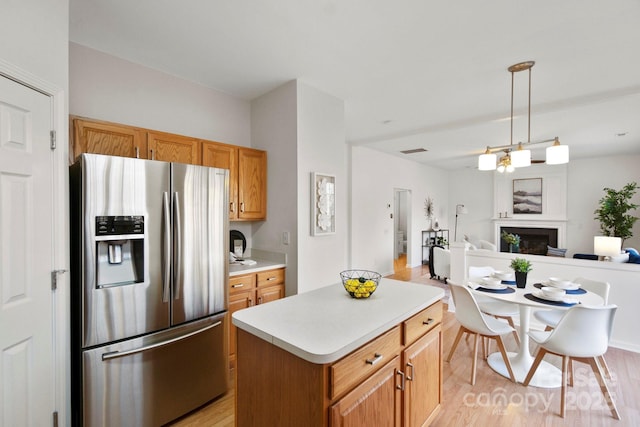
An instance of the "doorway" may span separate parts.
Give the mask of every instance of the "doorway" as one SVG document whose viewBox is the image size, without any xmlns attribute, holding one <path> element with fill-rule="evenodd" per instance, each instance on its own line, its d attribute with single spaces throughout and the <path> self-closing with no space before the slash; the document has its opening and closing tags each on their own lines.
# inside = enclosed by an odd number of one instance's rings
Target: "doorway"
<svg viewBox="0 0 640 427">
<path fill-rule="evenodd" d="M 410 217 L 409 213 L 410 209 L 410 205 L 411 191 L 404 189 L 394 189 L 394 241 L 393 239 L 394 272 L 398 272 L 407 268 L 410 250 Z"/>
</svg>

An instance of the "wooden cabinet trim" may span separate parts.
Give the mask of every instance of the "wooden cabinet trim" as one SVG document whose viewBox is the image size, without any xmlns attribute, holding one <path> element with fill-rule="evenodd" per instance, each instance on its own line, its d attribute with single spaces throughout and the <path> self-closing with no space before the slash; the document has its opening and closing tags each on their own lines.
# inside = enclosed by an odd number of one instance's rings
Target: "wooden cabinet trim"
<svg viewBox="0 0 640 427">
<path fill-rule="evenodd" d="M 389 360 L 400 353 L 401 349 L 401 339 L 400 326 L 397 326 L 366 344 L 332 365 L 330 370 L 331 374 L 330 383 L 331 394 L 329 398 L 333 399 L 347 391 L 367 377 L 385 365 L 385 361 Z"/>
<path fill-rule="evenodd" d="M 269 286 L 277 284 L 281 284 L 284 283 L 285 277 L 285 271 L 284 267 L 279 269 L 276 269 L 257 273 L 257 287 L 265 286 Z"/>
<path fill-rule="evenodd" d="M 404 345 L 408 345 L 442 322 L 443 314 L 443 309 L 442 304 L 435 304 L 428 307 L 404 322 L 404 337 L 403 341 Z"/>
<path fill-rule="evenodd" d="M 330 427 L 337 427 L 348 425 L 358 425 L 363 418 L 371 420 L 375 419 L 378 425 L 389 425 L 400 426 L 402 418 L 402 391 L 400 387 L 400 381 L 397 377 L 400 370 L 400 359 L 397 355 L 390 361 L 352 390 L 330 408 Z M 389 394 L 393 394 L 394 398 L 393 405 L 389 405 L 385 398 L 388 398 Z"/>
<path fill-rule="evenodd" d="M 256 286 L 256 274 L 248 274 L 250 275 L 233 276 L 229 278 L 229 289 L 230 293 L 238 292 L 248 290 L 253 290 Z"/>
</svg>

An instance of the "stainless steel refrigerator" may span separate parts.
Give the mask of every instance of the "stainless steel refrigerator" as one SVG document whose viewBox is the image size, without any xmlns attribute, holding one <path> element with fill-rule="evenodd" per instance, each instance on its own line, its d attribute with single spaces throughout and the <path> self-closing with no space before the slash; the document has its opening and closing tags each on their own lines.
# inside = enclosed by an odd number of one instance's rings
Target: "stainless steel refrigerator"
<svg viewBox="0 0 640 427">
<path fill-rule="evenodd" d="M 228 366 L 225 333 L 228 273 L 228 170 L 200 166 L 100 155 L 84 154 L 70 167 L 71 257 L 71 330 L 72 420 L 74 425 L 95 426 L 155 426 L 165 424 L 225 392 L 228 386 Z"/>
</svg>

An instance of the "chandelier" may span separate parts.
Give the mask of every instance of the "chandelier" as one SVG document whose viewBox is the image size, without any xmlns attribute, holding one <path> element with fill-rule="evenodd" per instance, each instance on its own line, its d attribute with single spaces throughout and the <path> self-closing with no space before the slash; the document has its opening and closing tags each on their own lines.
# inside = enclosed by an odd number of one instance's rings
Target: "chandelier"
<svg viewBox="0 0 640 427">
<path fill-rule="evenodd" d="M 553 138 L 540 141 L 531 141 L 530 137 L 531 109 L 531 70 L 535 63 L 534 61 L 526 61 L 508 67 L 508 70 L 511 74 L 511 105 L 510 124 L 511 128 L 510 139 L 510 144 L 499 146 L 487 147 L 485 152 L 478 157 L 478 170 L 496 170 L 501 173 L 506 172 L 512 172 L 517 168 L 530 166 L 532 162 L 529 146 L 552 142 L 554 144 L 546 148 L 546 164 L 552 165 L 568 163 L 569 159 L 569 151 L 568 146 L 560 144 L 558 137 Z M 513 122 L 514 80 L 515 72 L 528 71 L 528 133 L 526 142 L 520 142 L 516 145 L 513 144 Z M 498 159 L 496 153 L 502 150 L 505 154 Z"/>
</svg>

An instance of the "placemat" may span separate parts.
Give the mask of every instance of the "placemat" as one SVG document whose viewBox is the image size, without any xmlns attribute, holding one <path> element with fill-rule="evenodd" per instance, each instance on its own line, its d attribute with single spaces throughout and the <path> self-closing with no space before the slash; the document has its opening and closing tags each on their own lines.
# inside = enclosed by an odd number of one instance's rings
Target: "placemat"
<svg viewBox="0 0 640 427">
<path fill-rule="evenodd" d="M 497 293 L 513 293 L 516 291 L 512 288 L 496 289 L 492 289 L 481 287 L 479 287 L 475 289 L 482 292 Z"/>
<path fill-rule="evenodd" d="M 588 292 L 587 291 L 581 288 L 577 288 L 579 289 L 569 290 L 565 290 L 566 294 L 570 294 L 577 295 L 585 294 Z M 544 285 L 540 283 L 535 283 L 533 286 L 539 289 L 541 289 Z"/>
<path fill-rule="evenodd" d="M 577 304 L 578 303 L 569 303 L 558 301 L 552 301 L 540 298 L 537 297 L 532 294 L 529 293 L 524 295 L 524 297 L 530 300 L 541 303 L 549 305 L 567 307 L 571 307 Z"/>
<path fill-rule="evenodd" d="M 502 280 L 501 282 L 502 284 L 511 285 L 516 285 L 516 281 L 514 280 Z"/>
</svg>

